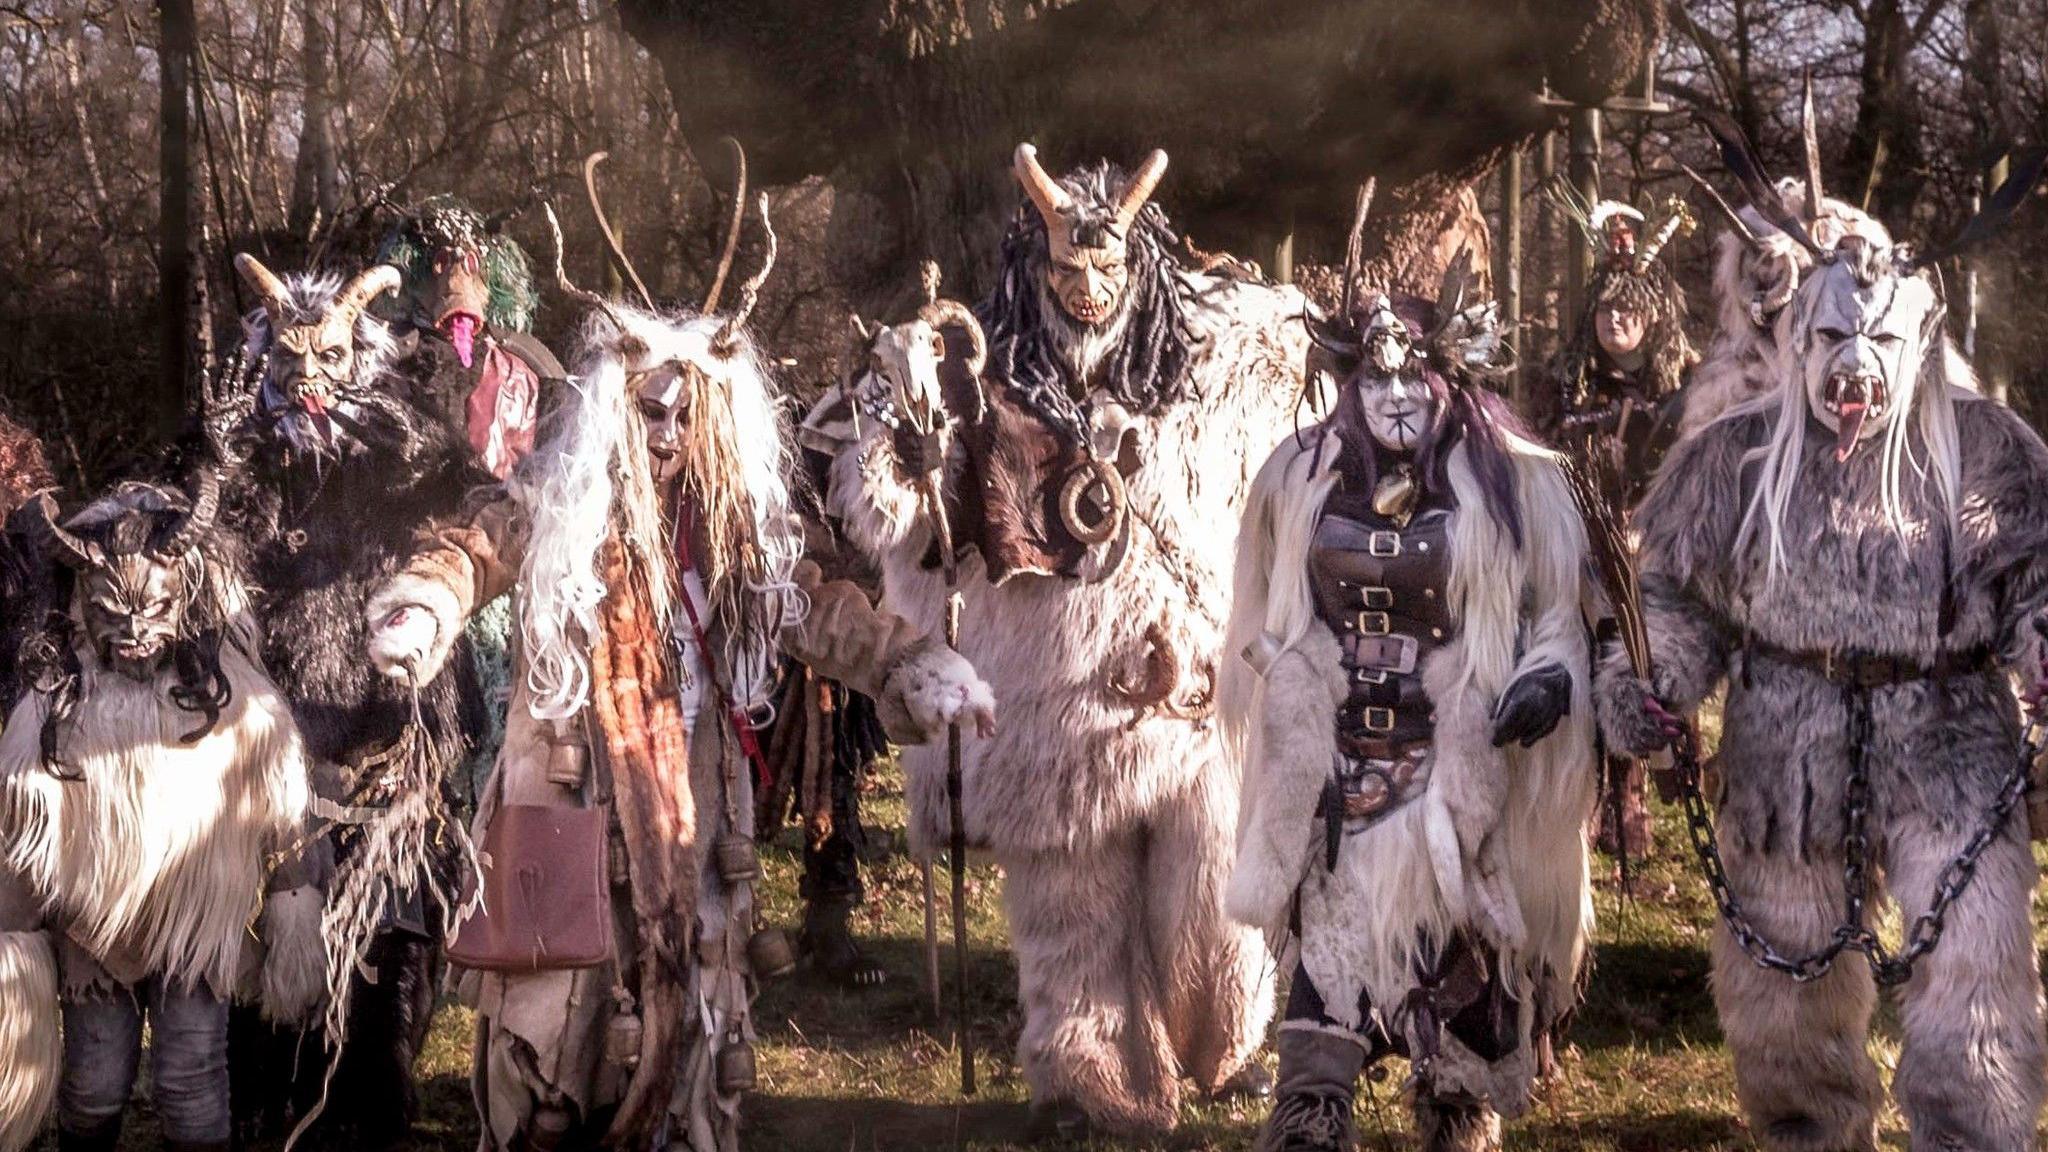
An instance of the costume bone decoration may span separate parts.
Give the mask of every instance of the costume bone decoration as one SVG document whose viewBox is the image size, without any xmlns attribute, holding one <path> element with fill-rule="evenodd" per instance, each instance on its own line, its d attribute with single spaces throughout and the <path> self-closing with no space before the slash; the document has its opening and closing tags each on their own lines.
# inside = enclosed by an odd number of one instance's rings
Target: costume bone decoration
<svg viewBox="0 0 2048 1152">
<path fill-rule="evenodd" d="M 754 932 L 753 739 L 745 711 L 765 701 L 775 652 L 786 651 L 877 696 L 897 737 L 924 740 L 956 716 L 989 718 L 988 690 L 958 658 L 897 620 L 876 616 L 850 584 L 825 584 L 800 553 L 800 534 L 790 513 L 788 432 L 761 357 L 743 328 L 767 267 L 746 282 L 734 315 L 667 315 L 621 306 L 565 288 L 599 307 L 582 330 L 574 385 L 554 436 L 509 484 L 433 538 L 370 601 L 371 661 L 386 674 L 433 678 L 469 611 L 513 586 L 520 644 L 506 742 L 476 820 L 479 838 L 516 810 L 603 807 L 622 842 L 608 873 L 619 910 L 610 961 L 583 968 L 475 973 L 463 990 L 479 1015 L 477 1089 L 487 1149 L 647 1145 L 656 1133 L 699 1152 L 737 1149 L 739 1095 L 752 1086 L 750 935 Z M 549 845 L 505 843 L 500 854 L 519 852 L 548 852 Z"/>
<path fill-rule="evenodd" d="M 1731 408 L 1774 391 L 1779 329 L 1787 307 L 1814 263 L 1814 249 L 1829 251 L 1845 236 L 1859 236 L 1872 246 L 1889 247 L 1893 240 L 1882 224 L 1852 205 L 1825 195 L 1814 159 L 1804 180 L 1787 177 L 1773 184 L 1749 142 L 1731 120 L 1716 112 L 1702 117 L 1719 144 L 1723 160 L 1740 185 L 1745 204 L 1733 207 L 1691 168 L 1685 170 L 1728 227 L 1717 240 L 1713 284 L 1717 315 L 1715 332 L 1688 388 L 1678 436 L 1688 438 Z M 1818 156 L 1809 84 L 1802 124 L 1806 155 Z M 1957 372 L 1957 379 L 1974 379 L 1966 372 Z"/>
<path fill-rule="evenodd" d="M 1356 248 L 1347 268 L 1346 312 L 1310 328 L 1342 390 L 1332 419 L 1283 441 L 1257 474 L 1240 534 L 1222 689 L 1224 723 L 1245 763 L 1237 856 L 1226 898 L 1231 915 L 1266 932 L 1277 953 L 1299 957 L 1279 1038 L 1279 1095 L 1257 1147 L 1268 1152 L 1352 1148 L 1352 1103 L 1359 1071 L 1393 1052 L 1411 1059 L 1419 1132 L 1429 1150 L 1496 1148 L 1498 1117 L 1525 1109 L 1545 1036 L 1572 1006 L 1592 920 L 1584 827 L 1595 796 L 1590 670 L 1581 600 L 1586 542 L 1558 457 L 1526 440 L 1480 381 L 1499 372 L 1495 306 L 1471 298 L 1465 262 L 1453 264 L 1437 301 L 1353 290 Z M 1390 398 L 1404 393 L 1413 431 L 1382 428 Z"/>
<path fill-rule="evenodd" d="M 1024 1027 L 1017 1054 L 1041 1118 L 1062 1129 L 1171 1127 L 1188 1077 L 1204 1092 L 1225 1088 L 1257 1045 L 1272 1006 L 1269 965 L 1255 936 L 1226 922 L 1220 904 L 1235 820 L 1236 773 L 1210 718 L 1214 665 L 1222 643 L 1233 522 L 1249 486 L 1251 455 L 1290 432 L 1302 385 L 1301 295 L 1289 288 L 1185 272 L 1166 251 L 1175 238 L 1158 207 L 1142 202 L 1165 164 L 1158 155 L 1133 179 L 1102 163 L 1051 182 L 1024 146 L 1016 169 L 1028 195 L 1005 240 L 999 290 L 978 312 L 987 334 L 985 389 L 973 384 L 970 327 L 937 319 L 949 346 L 938 376 L 949 424 L 939 437 L 964 597 L 960 650 L 994 685 L 1005 715 L 1000 735 L 966 749 L 964 797 L 968 841 L 992 850 L 1006 871 L 1005 908 L 1019 963 Z M 917 325 L 895 330 L 904 353 L 864 365 L 808 422 L 806 442 L 835 452 L 828 509 L 882 569 L 885 607 L 935 629 L 947 591 L 919 494 L 924 448 L 895 428 L 918 398 L 901 394 L 930 341 Z M 1063 306 L 1054 261 L 1083 235 L 1122 239 L 1124 286 L 1092 323 Z M 930 855 L 948 836 L 943 751 L 908 750 L 914 851 Z"/>
<path fill-rule="evenodd" d="M 344 808 L 374 807 L 389 815 L 394 798 L 383 785 L 414 715 L 413 693 L 362 664 L 363 610 L 370 591 L 412 550 L 416 531 L 459 514 L 465 493 L 490 479 L 455 432 L 417 404 L 391 369 L 392 342 L 387 326 L 365 310 L 370 295 L 399 285 L 400 271 L 385 264 L 351 278 L 303 274 L 277 278 L 246 255 L 237 261 L 262 301 L 245 322 L 247 362 L 258 367 L 281 348 L 278 333 L 309 330 L 343 332 L 352 343 L 339 357 L 351 370 L 313 392 L 282 385 L 273 359 L 251 399 L 237 394 L 226 372 L 211 421 L 222 428 L 227 468 L 223 516 L 251 546 L 266 661 L 293 709 L 309 749 L 332 772 L 317 787 Z M 350 997 L 349 1042 L 342 1046 L 329 1090 L 321 1091 L 329 1061 L 320 1049 L 321 1036 L 269 1035 L 246 1019 L 238 1029 L 236 1059 L 243 1126 L 278 1128 L 328 1098 L 330 1123 L 352 1124 L 365 1143 L 386 1143 L 403 1134 L 417 1108 L 411 1068 L 427 1033 L 440 966 L 441 916 L 415 889 L 415 897 L 392 899 Z M 463 763 L 470 733 L 484 730 L 486 709 L 466 643 L 458 672 L 423 688 L 417 705 L 427 752 L 443 768 Z M 457 888 L 461 868 L 455 843 L 439 841 L 431 890 Z M 442 804 L 464 802 L 447 780 Z"/>
<path fill-rule="evenodd" d="M 1917 1148 L 2030 1149 L 2048 1070 L 2029 910 L 2036 866 L 2014 808 L 2026 783 L 2008 667 L 2036 680 L 2035 625 L 2048 594 L 2040 559 L 2048 542 L 2048 447 L 2009 410 L 1972 393 L 1966 368 L 1944 341 L 1941 284 L 1922 260 L 1858 231 L 1820 248 L 1780 321 L 1772 391 L 1735 408 L 1679 447 L 1640 510 L 1642 602 L 1654 672 L 1646 685 L 1616 653 L 1602 666 L 1601 718 L 1615 742 L 1638 752 L 1663 743 L 1670 710 L 1689 711 L 1726 679 L 1718 848 L 1730 895 L 1714 945 L 1714 991 L 1751 1129 L 1770 1150 L 1873 1148 L 1882 1088 L 1864 1041 L 1878 983 L 1901 986 L 1903 1043 L 1894 1086 Z M 1888 895 L 1912 929 L 1898 954 L 1870 934 L 1866 910 Z M 2016 164 L 2014 184 L 1993 197 L 1986 216 L 2011 210 L 2039 170 Z"/>
<path fill-rule="evenodd" d="M 28 503 L 15 524 L 47 557 L 39 599 L 57 611 L 30 616 L 46 623 L 25 649 L 22 694 L 0 736 L 0 889 L 15 879 L 60 935 L 61 982 L 68 1046 L 60 1119 L 66 1147 L 113 1149 L 133 1084 L 145 1005 L 157 1046 L 156 1104 L 170 1142 L 225 1149 L 228 1133 L 227 1001 L 239 996 L 279 1023 L 297 1025 L 316 1007 L 323 973 L 317 891 L 302 879 L 265 899 L 272 858 L 292 847 L 308 802 L 308 759 L 284 698 L 263 669 L 237 541 L 217 527 L 219 480 L 204 474 L 193 497 L 156 485 L 126 484 L 60 523 L 47 493 Z M 0 1047 L 0 1083 L 20 1082 L 8 1050 Z M 126 1083 L 109 1083 L 103 1069 L 126 1066 Z"/>
</svg>

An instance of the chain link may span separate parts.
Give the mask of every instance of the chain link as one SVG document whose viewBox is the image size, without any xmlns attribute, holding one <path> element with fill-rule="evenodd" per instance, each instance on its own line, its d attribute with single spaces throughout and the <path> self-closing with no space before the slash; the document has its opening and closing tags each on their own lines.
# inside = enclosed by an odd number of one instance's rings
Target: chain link
<svg viewBox="0 0 2048 1152">
<path fill-rule="evenodd" d="M 1948 913 L 1972 883 L 1981 856 L 1995 841 L 2030 788 L 2032 764 L 2041 746 L 2044 728 L 2039 717 L 2030 723 L 2020 750 L 1984 820 L 1963 850 L 1944 867 L 1932 902 L 1907 931 L 1900 950 L 1893 954 L 1866 922 L 1869 848 L 1867 828 L 1870 785 L 1866 755 L 1873 727 L 1868 688 L 1845 686 L 1849 767 L 1844 796 L 1844 919 L 1827 945 L 1803 955 L 1788 958 L 1750 920 L 1735 895 L 1718 849 L 1717 833 L 1702 789 L 1696 735 L 1688 724 L 1671 747 L 1690 839 L 1720 914 L 1734 940 L 1756 965 L 1806 984 L 1827 974 L 1845 950 L 1864 955 L 1879 986 L 1892 987 L 1909 981 L 1916 965 L 1940 943 Z"/>
</svg>

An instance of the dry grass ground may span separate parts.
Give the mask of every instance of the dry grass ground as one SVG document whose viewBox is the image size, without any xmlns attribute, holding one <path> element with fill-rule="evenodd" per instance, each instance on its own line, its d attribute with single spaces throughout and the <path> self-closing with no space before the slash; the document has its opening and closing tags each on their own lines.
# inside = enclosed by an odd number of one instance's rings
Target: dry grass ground
<svg viewBox="0 0 2048 1152">
<path fill-rule="evenodd" d="M 970 1102 L 957 1095 L 957 1058 L 948 1029 L 933 1022 L 920 975 L 921 906 L 918 872 L 902 851 L 903 803 L 897 779 L 887 773 L 873 783 L 868 803 L 873 857 L 859 929 L 895 976 L 887 987 L 861 994 L 827 990 L 798 975 L 766 988 L 757 1006 L 761 1088 L 747 1103 L 746 1148 L 751 1152 L 907 1152 L 925 1149 L 1005 1149 L 1024 1146 L 1027 1095 L 1010 1056 L 1021 1024 L 1014 998 L 1015 969 L 1005 946 L 998 872 L 987 865 L 969 870 L 973 1020 L 982 1092 Z M 1536 1109 L 1507 1130 L 1507 1148 L 1527 1152 L 1660 1152 L 1752 1148 L 1734 1100 L 1731 1075 L 1706 986 L 1706 941 L 1713 910 L 1690 859 L 1676 812 L 1663 810 L 1658 854 L 1640 866 L 1633 899 L 1623 901 L 1611 876 L 1599 884 L 1597 965 L 1588 998 L 1573 1027 L 1561 1079 L 1548 1087 Z M 428 1104 L 414 1147 L 442 1152 L 469 1152 L 477 1139 L 467 1091 L 468 1013 L 452 1005 L 443 1010 L 421 1070 Z M 1176 1134 L 1151 1142 L 1094 1141 L 1094 1150 L 1248 1149 L 1264 1106 L 1198 1104 L 1187 1109 Z M 1362 1086 L 1358 1106 L 1363 1152 L 1412 1148 L 1400 1087 L 1404 1069 L 1396 1063 L 1381 1082 Z M 796 923 L 797 835 L 791 830 L 768 855 L 767 913 L 775 923 Z M 1887 1069 L 1897 1058 L 1896 1016 L 1887 1010 L 1871 1044 Z M 134 1149 L 155 1148 L 153 1119 L 143 1110 L 125 1144 Z M 1905 1149 L 1902 1122 L 1894 1109 L 1884 1119 L 1884 1147 Z"/>
</svg>

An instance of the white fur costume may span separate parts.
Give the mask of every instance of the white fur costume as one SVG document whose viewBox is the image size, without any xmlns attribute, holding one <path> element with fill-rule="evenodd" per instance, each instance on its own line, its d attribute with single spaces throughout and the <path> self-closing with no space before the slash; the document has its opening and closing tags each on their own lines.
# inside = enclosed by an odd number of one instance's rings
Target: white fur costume
<svg viewBox="0 0 2048 1152">
<path fill-rule="evenodd" d="M 1157 631 L 1178 655 L 1177 682 L 1196 683 L 1222 656 L 1234 528 L 1258 458 L 1293 429 L 1306 345 L 1298 291 L 1194 274 L 1189 317 L 1199 341 L 1185 400 L 1133 419 L 1140 468 L 1126 480 L 1132 525 L 1129 555 L 1100 583 L 1029 573 L 992 585 L 978 556 L 963 561 L 961 651 L 992 687 L 1001 710 L 999 734 L 964 748 L 964 811 L 970 843 L 993 851 L 1006 873 L 1005 908 L 1018 961 L 1025 1025 L 1017 1056 L 1036 1100 L 1078 1102 L 1095 1121 L 1116 1128 L 1168 1127 L 1175 1121 L 1183 1076 L 1210 1091 L 1232 1075 L 1258 1045 L 1272 1009 L 1272 964 L 1254 935 L 1227 922 L 1221 904 L 1237 816 L 1238 771 L 1213 722 L 1138 711 L 1109 692 L 1110 678 L 1137 681 Z M 901 478 L 887 431 L 871 421 L 835 453 L 828 508 L 883 569 L 884 606 L 928 628 L 937 628 L 947 595 L 942 573 L 921 565 L 932 535 L 913 488 Z M 944 748 L 907 749 L 913 850 L 930 854 L 947 840 Z"/>
<path fill-rule="evenodd" d="M 268 859 L 290 842 L 309 804 L 306 756 L 284 700 L 249 653 L 256 650 L 254 628 L 245 612 L 232 615 L 231 636 L 220 645 L 220 666 L 233 694 L 211 731 L 187 743 L 200 718 L 169 700 L 170 673 L 140 683 L 100 665 L 89 641 L 79 641 L 80 684 L 77 711 L 59 727 L 58 754 L 75 780 L 58 779 L 43 762 L 40 736 L 49 700 L 36 690 L 24 695 L 0 736 L 0 890 L 0 925 L 0 1150 L 14 1152 L 38 1132 L 57 1084 L 60 1059 L 55 938 L 36 929 L 46 914 L 72 944 L 61 983 L 66 993 L 158 975 L 172 982 L 203 983 L 217 995 L 259 1001 L 274 1020 L 299 1021 L 318 1003 L 324 979 L 316 893 L 264 893 Z M 311 916 L 293 914 L 310 897 Z"/>
<path fill-rule="evenodd" d="M 1435 1071 L 1440 1090 L 1459 1090 L 1511 1116 L 1525 1108 L 1533 1068 L 1531 1036 L 1569 1004 L 1593 923 L 1584 828 L 1595 794 L 1588 654 L 1582 607 L 1585 535 L 1553 455 L 1524 441 L 1509 441 L 1525 542 L 1520 551 L 1489 514 L 1463 447 L 1453 448 L 1447 472 L 1458 503 L 1451 529 L 1450 603 L 1460 626 L 1454 639 L 1424 660 L 1420 672 L 1436 717 L 1427 791 L 1379 822 L 1345 838 L 1335 873 L 1322 865 L 1318 798 L 1337 758 L 1337 712 L 1347 693 L 1336 636 L 1316 615 L 1307 559 L 1322 505 L 1337 483 L 1338 433 L 1326 427 L 1283 442 L 1257 475 L 1241 533 L 1222 697 L 1226 725 L 1244 750 L 1243 804 L 1237 858 L 1227 893 L 1229 914 L 1281 941 L 1298 892 L 1301 960 L 1335 1022 L 1357 1031 L 1361 990 L 1378 1011 L 1391 1012 L 1412 990 L 1425 939 L 1440 945 L 1456 930 L 1472 931 L 1499 951 L 1509 991 L 1521 1001 L 1520 1048 L 1498 1067 L 1454 1058 L 1448 1046 Z M 1529 748 L 1492 746 L 1494 713 L 1502 693 L 1518 674 L 1548 664 L 1572 673 L 1571 710 L 1553 733 Z M 1534 1018 L 1539 1001 L 1552 1018 Z"/>
</svg>

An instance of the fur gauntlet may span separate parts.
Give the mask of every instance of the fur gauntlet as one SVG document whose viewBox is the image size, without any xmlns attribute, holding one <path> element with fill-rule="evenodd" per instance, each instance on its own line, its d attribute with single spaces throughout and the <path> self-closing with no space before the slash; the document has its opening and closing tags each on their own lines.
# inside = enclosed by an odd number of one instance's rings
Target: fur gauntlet
<svg viewBox="0 0 2048 1152">
<path fill-rule="evenodd" d="M 1669 745 L 1668 714 L 1664 709 L 1652 687 L 1635 674 L 1625 651 L 1616 646 L 1602 656 L 1595 679 L 1595 710 L 1600 729 L 1611 747 L 1632 756 L 1644 757 Z"/>
<path fill-rule="evenodd" d="M 879 717 L 891 741 L 901 744 L 922 744 L 938 739 L 955 721 L 971 725 L 980 736 L 993 734 L 995 700 L 991 690 L 966 660 L 935 637 L 928 637 L 910 646 L 884 676 L 877 701 Z"/>
<path fill-rule="evenodd" d="M 264 946 L 259 992 L 263 1019 L 273 1024 L 290 1027 L 311 1023 L 323 1002 L 327 983 L 327 957 L 321 928 L 326 896 L 319 886 L 310 884 L 269 893 L 260 916 L 257 930 Z"/>
<path fill-rule="evenodd" d="M 365 611 L 368 633 L 368 656 L 381 675 L 403 680 L 411 667 L 422 685 L 433 680 L 443 668 L 462 629 L 462 606 L 455 592 L 445 584 L 411 572 L 399 572 L 370 596 Z"/>
<path fill-rule="evenodd" d="M 1265 932 L 1269 942 L 1283 938 L 1291 901 L 1311 865 L 1312 847 L 1322 839 L 1315 817 L 1316 805 L 1336 758 L 1335 715 L 1344 691 L 1336 639 L 1326 628 L 1315 627 L 1293 648 L 1274 657 L 1264 679 L 1262 705 L 1257 717 L 1261 772 L 1241 800 L 1241 819 L 1236 856 L 1225 893 L 1225 911 L 1232 919 Z"/>
</svg>

